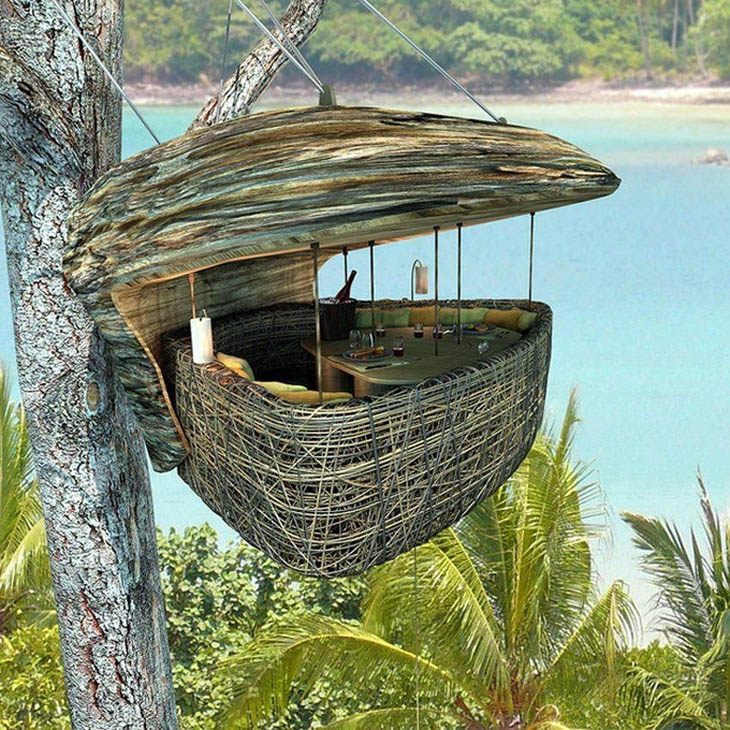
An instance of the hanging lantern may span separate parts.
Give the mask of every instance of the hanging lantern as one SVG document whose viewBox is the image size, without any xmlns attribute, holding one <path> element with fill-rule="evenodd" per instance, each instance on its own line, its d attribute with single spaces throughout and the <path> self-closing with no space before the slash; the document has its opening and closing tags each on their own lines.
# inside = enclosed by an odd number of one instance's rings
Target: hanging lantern
<svg viewBox="0 0 730 730">
<path fill-rule="evenodd" d="M 416 294 L 428 294 L 428 267 L 422 264 L 420 260 L 416 259 L 412 265 L 411 274 L 411 300 L 414 300 L 414 286 Z"/>
</svg>

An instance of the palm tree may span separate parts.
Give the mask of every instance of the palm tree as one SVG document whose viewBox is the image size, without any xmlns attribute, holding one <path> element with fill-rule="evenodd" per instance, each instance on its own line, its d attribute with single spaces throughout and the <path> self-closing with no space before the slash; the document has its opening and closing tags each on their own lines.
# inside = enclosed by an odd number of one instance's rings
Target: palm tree
<svg viewBox="0 0 730 730">
<path fill-rule="evenodd" d="M 625 690 L 629 699 L 654 718 L 650 730 L 719 730 L 728 728 L 730 719 L 730 522 L 721 519 L 713 507 L 700 472 L 698 478 L 706 544 L 704 552 L 694 531 L 690 531 L 689 545 L 685 542 L 675 524 L 627 512 L 621 515 L 634 531 L 634 543 L 642 551 L 644 568 L 651 576 L 658 589 L 656 600 L 661 627 L 670 644 L 675 650 L 684 669 L 683 677 L 663 677 L 645 668 L 631 667 Z"/>
<path fill-rule="evenodd" d="M 45 531 L 37 485 L 33 477 L 29 440 L 22 406 L 11 403 L 9 383 L 4 370 L 0 366 L 0 636 L 7 632 L 21 608 L 36 612 L 35 618 L 47 620 L 49 573 Z"/>
<path fill-rule="evenodd" d="M 432 541 L 372 572 L 360 625 L 316 615 L 286 615 L 261 632 L 244 651 L 231 659 L 224 670 L 232 676 L 231 702 L 221 721 L 226 727 L 253 727 L 285 712 L 292 688 L 305 693 L 324 677 L 356 693 L 368 709 L 326 726 L 331 730 L 459 727 L 471 730 L 555 730 L 565 727 L 550 700 L 564 683 L 590 691 L 597 681 L 612 682 L 616 658 L 636 625 L 636 614 L 623 583 L 614 583 L 600 598 L 596 594 L 589 542 L 605 529 L 604 507 L 595 505 L 599 487 L 588 480 L 588 468 L 570 461 L 576 417 L 576 396 L 572 393 L 558 438 L 542 433 L 524 463 L 504 487 L 469 514 L 456 528 L 445 530 Z"/>
</svg>

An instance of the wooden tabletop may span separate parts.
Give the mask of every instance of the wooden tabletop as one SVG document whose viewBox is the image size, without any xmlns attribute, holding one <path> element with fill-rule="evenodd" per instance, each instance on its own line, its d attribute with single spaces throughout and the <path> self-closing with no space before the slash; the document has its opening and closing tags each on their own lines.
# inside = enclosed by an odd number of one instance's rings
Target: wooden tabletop
<svg viewBox="0 0 730 730">
<path fill-rule="evenodd" d="M 465 335 L 459 345 L 454 336 L 444 335 L 439 341 L 439 355 L 434 355 L 434 341 L 429 327 L 420 340 L 414 337 L 412 327 L 388 329 L 384 338 L 376 338 L 376 345 L 382 344 L 387 351 L 392 350 L 393 338 L 398 335 L 403 336 L 405 343 L 405 353 L 403 357 L 392 356 L 385 360 L 368 363 L 354 363 L 343 358 L 342 354 L 349 349 L 349 340 L 322 341 L 322 355 L 325 362 L 343 372 L 376 385 L 399 385 L 414 384 L 458 367 L 467 366 L 488 358 L 520 340 L 521 334 L 506 329 L 494 328 L 482 335 Z M 301 342 L 302 347 L 312 355 L 316 355 L 316 343 L 314 337 Z M 480 354 L 477 349 L 479 342 L 489 342 L 489 348 L 486 353 Z"/>
</svg>

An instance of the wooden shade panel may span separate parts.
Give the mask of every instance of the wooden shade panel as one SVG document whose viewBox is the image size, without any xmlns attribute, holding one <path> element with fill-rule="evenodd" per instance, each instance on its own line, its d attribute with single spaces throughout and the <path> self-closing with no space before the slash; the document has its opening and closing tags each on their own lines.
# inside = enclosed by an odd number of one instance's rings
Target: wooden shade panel
<svg viewBox="0 0 730 730">
<path fill-rule="evenodd" d="M 308 251 L 313 241 L 320 244 L 322 262 L 346 245 L 356 249 L 371 240 L 381 243 L 422 234 L 436 225 L 447 228 L 459 223 L 480 223 L 596 198 L 614 192 L 620 181 L 609 169 L 573 145 L 542 131 L 475 120 L 372 108 L 318 107 L 255 114 L 191 132 L 129 159 L 103 176 L 69 218 L 69 246 L 65 260 L 66 277 L 112 344 L 117 368 L 144 430 L 153 465 L 162 471 L 173 467 L 186 456 L 185 440 L 170 403 L 160 365 L 160 335 L 187 322 L 190 310 L 186 273 L 198 273 L 197 303 L 215 317 L 239 309 L 311 299 L 312 271 Z"/>
</svg>

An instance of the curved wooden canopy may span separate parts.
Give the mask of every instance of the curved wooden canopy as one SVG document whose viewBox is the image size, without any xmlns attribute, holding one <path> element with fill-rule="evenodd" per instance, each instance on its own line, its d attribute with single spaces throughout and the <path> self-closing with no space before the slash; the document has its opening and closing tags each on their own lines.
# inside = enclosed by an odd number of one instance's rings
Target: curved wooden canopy
<svg viewBox="0 0 730 730">
<path fill-rule="evenodd" d="M 142 427 L 154 467 L 164 472 L 186 458 L 186 440 L 172 408 L 160 366 L 162 334 L 184 325 L 191 315 L 185 275 L 197 271 L 196 300 L 214 316 L 283 301 L 303 302 L 311 299 L 312 269 L 308 249 L 314 241 L 320 243 L 322 263 L 346 245 L 356 249 L 371 240 L 382 243 L 422 234 L 432 228 L 484 222 L 610 195 L 620 182 L 611 170 L 571 144 L 539 130 L 462 118 L 372 108 L 317 107 L 264 112 L 193 131 L 128 159 L 104 175 L 71 214 L 65 272 L 70 285 L 86 305 L 112 347 L 117 371 Z"/>
</svg>

